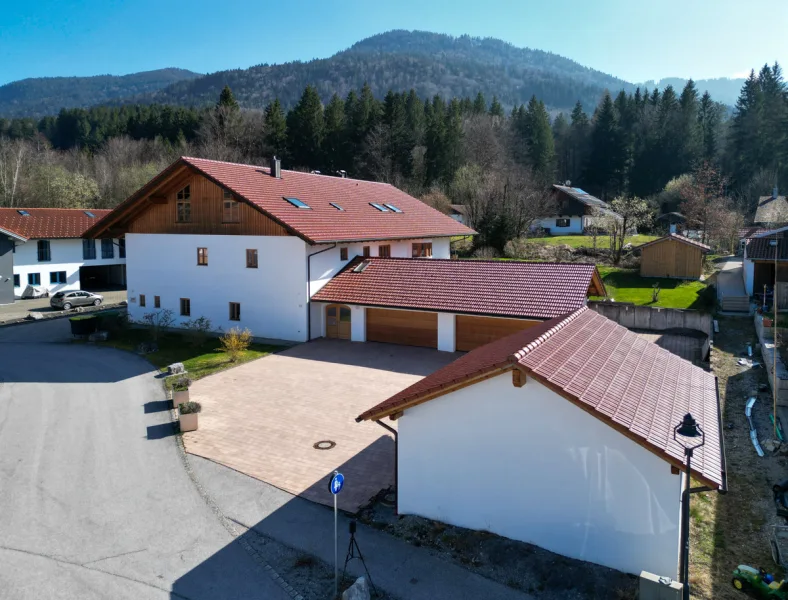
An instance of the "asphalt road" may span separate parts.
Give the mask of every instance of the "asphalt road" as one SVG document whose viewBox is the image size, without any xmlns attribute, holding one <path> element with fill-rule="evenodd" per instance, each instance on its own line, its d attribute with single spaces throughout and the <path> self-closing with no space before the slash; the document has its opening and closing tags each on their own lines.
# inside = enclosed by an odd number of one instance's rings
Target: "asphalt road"
<svg viewBox="0 0 788 600">
<path fill-rule="evenodd" d="M 124 352 L 46 341 L 67 339 L 68 320 L 0 328 L 0 598 L 17 600 L 66 599 L 159 600 L 164 598 L 274 600 L 289 598 L 233 539 L 204 501 L 186 473 L 169 428 L 163 393 L 147 362 Z M 177 594 L 169 591 L 177 580 Z"/>
</svg>

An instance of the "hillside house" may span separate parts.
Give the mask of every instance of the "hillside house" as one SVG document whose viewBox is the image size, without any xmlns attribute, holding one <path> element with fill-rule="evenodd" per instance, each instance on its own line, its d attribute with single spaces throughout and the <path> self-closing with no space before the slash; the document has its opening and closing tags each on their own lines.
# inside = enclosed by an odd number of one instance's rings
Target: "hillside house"
<svg viewBox="0 0 788 600">
<path fill-rule="evenodd" d="M 111 211 L 91 209 L 28 208 L 24 209 L 0 208 L 0 303 L 11 303 L 22 295 L 28 285 L 51 293 L 68 290 L 96 290 L 125 286 L 125 241 L 116 239 L 84 240 L 82 236 L 88 228 L 97 223 Z"/>
<path fill-rule="evenodd" d="M 640 273 L 642 277 L 661 277 L 685 279 L 700 279 L 703 273 L 703 265 L 704 255 L 712 249 L 707 245 L 675 233 L 672 233 L 640 246 L 641 258 Z"/>
<path fill-rule="evenodd" d="M 256 337 L 300 342 L 323 336 L 356 341 L 375 341 L 424 346 L 449 351 L 467 349 L 585 305 L 589 295 L 605 296 L 604 286 L 594 265 L 537 265 L 525 263 L 449 260 L 451 236 L 472 235 L 476 232 L 388 184 L 282 170 L 277 160 L 268 168 L 189 158 L 180 158 L 85 234 L 90 238 L 121 236 L 128 247 L 129 314 L 136 319 L 149 311 L 170 309 L 179 323 L 203 316 L 210 319 L 214 329 L 249 328 Z"/>
<path fill-rule="evenodd" d="M 677 577 L 684 455 L 682 446 L 673 439 L 673 428 L 690 411 L 705 432 L 705 445 L 693 454 L 692 479 L 711 490 L 727 489 L 716 377 L 586 307 L 477 348 L 360 415 L 356 421 L 397 420 L 396 451 L 398 511 L 472 529 L 483 530 L 543 547 L 553 552 L 637 575 L 643 570 L 673 578 Z"/>
<path fill-rule="evenodd" d="M 788 201 L 784 195 L 779 195 L 779 189 L 775 187 L 771 195 L 760 197 L 753 221 L 754 225 L 772 229 L 781 227 L 788 224 Z"/>
<path fill-rule="evenodd" d="M 550 235 L 584 234 L 593 224 L 603 229 L 607 218 L 621 218 L 618 214 L 611 210 L 607 203 L 591 195 L 579 188 L 553 184 L 551 194 L 556 215 L 538 220 L 536 226 L 548 231 Z"/>
<path fill-rule="evenodd" d="M 777 282 L 788 282 L 788 238 L 786 234 L 788 226 L 770 230 L 757 232 L 751 237 L 745 240 L 743 260 L 743 274 L 745 290 L 748 295 L 764 294 L 764 289 L 773 291 L 775 280 L 775 267 L 777 271 Z"/>
</svg>

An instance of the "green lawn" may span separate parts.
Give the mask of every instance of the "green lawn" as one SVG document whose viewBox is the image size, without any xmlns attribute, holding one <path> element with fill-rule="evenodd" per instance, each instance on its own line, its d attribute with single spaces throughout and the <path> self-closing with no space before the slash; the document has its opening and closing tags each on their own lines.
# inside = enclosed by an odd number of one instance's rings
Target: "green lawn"
<svg viewBox="0 0 788 600">
<path fill-rule="evenodd" d="M 568 235 L 564 236 L 551 236 L 536 238 L 528 238 L 529 242 L 551 245 L 568 245 L 574 248 L 585 247 L 593 248 L 593 237 L 580 235 Z M 627 237 L 626 242 L 636 246 L 640 245 L 658 238 L 660 236 L 642 235 L 636 235 Z M 609 237 L 606 235 L 601 235 L 597 237 L 597 248 L 609 248 Z"/>
<path fill-rule="evenodd" d="M 168 365 L 177 362 L 182 362 L 191 379 L 196 380 L 231 367 L 268 355 L 282 349 L 281 346 L 258 344 L 252 344 L 235 363 L 230 362 L 226 353 L 217 349 L 222 346 L 217 338 L 209 338 L 199 346 L 193 345 L 187 336 L 179 333 L 165 333 L 160 336 L 157 352 L 146 354 L 145 358 L 160 370 L 165 370 Z M 147 329 L 138 329 L 134 328 L 111 333 L 108 341 L 99 344 L 136 353 L 139 345 L 150 340 L 150 335 Z"/>
<path fill-rule="evenodd" d="M 715 299 L 704 283 L 699 281 L 689 281 L 665 278 L 642 278 L 637 271 L 612 267 L 599 266 L 598 268 L 605 284 L 609 298 L 619 302 L 628 302 L 640 305 L 671 308 L 708 310 L 713 307 Z M 652 302 L 653 285 L 658 282 L 661 290 L 658 302 Z"/>
</svg>

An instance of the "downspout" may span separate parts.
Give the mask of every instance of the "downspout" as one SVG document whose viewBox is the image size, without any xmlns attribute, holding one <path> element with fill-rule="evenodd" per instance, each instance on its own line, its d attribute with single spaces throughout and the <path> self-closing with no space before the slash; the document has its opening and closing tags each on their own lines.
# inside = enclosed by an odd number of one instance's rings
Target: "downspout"
<svg viewBox="0 0 788 600">
<path fill-rule="evenodd" d="M 388 431 L 393 434 L 395 447 L 395 461 L 394 467 L 395 471 L 394 475 L 395 499 L 395 515 L 399 515 L 398 504 L 399 495 L 398 484 L 398 431 L 379 420 L 375 420 L 376 423 Z"/>
<path fill-rule="evenodd" d="M 307 341 L 311 341 L 311 258 L 326 251 L 336 248 L 337 244 L 335 242 L 332 246 L 308 255 L 307 260 L 307 301 L 306 305 L 307 317 Z"/>
</svg>

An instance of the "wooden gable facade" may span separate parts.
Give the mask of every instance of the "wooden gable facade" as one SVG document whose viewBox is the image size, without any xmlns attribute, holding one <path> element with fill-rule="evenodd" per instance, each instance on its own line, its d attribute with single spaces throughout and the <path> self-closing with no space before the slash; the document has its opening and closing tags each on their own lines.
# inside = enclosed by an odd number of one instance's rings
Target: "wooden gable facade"
<svg viewBox="0 0 788 600">
<path fill-rule="evenodd" d="M 703 271 L 703 259 L 704 249 L 672 238 L 668 236 L 643 246 L 641 252 L 641 268 L 640 273 L 642 277 L 663 277 L 685 279 L 700 279 Z"/>
<path fill-rule="evenodd" d="M 126 233 L 156 234 L 260 235 L 265 236 L 285 236 L 292 235 L 284 226 L 262 212 L 258 208 L 242 199 L 235 197 L 220 186 L 184 164 L 147 190 L 142 201 L 138 200 L 128 206 L 109 227 L 108 231 L 120 238 Z M 188 205 L 179 209 L 179 203 Z"/>
</svg>

